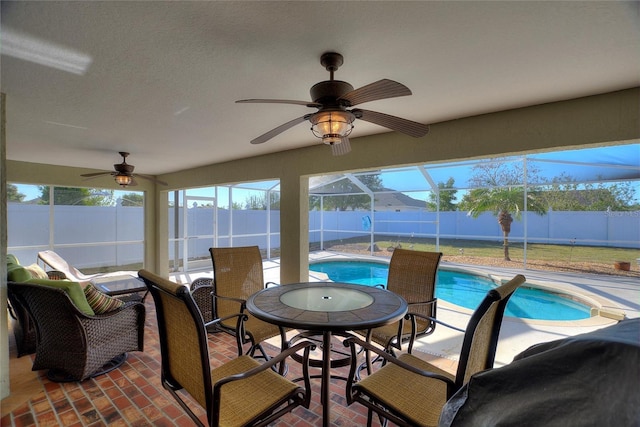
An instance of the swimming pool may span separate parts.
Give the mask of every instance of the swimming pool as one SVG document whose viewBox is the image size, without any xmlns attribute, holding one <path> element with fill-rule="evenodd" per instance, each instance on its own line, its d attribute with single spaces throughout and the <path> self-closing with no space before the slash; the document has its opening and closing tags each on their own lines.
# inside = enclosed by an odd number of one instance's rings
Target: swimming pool
<svg viewBox="0 0 640 427">
<path fill-rule="evenodd" d="M 543 320 L 577 320 L 589 318 L 591 314 L 591 307 L 561 294 L 528 286 L 526 284 L 518 289 L 510 299 L 505 312 L 505 316 Z M 489 289 L 499 286 L 489 278 L 472 273 L 456 270 L 447 270 L 441 266 L 438 271 L 435 297 L 475 311 Z M 388 272 L 388 264 L 375 262 L 361 261 L 327 261 L 310 264 L 309 270 L 324 273 L 333 281 L 373 286 L 377 284 L 386 284 Z"/>
</svg>

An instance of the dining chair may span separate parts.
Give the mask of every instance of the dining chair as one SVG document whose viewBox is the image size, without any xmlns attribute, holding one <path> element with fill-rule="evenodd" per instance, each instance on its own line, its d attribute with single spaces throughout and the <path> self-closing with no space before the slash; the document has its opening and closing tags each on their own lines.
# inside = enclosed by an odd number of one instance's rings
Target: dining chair
<svg viewBox="0 0 640 427">
<path fill-rule="evenodd" d="M 236 337 L 238 355 L 247 354 L 254 357 L 270 358 L 261 344 L 266 340 L 280 336 L 281 350 L 287 348 L 286 332 L 284 328 L 259 320 L 246 312 L 246 300 L 253 294 L 269 285 L 276 285 L 272 283 L 264 284 L 262 257 L 258 246 L 209 248 L 213 265 L 212 311 L 216 317 L 222 319 L 218 324 L 220 329 Z M 246 314 L 239 320 L 231 316 L 239 313 Z M 243 348 L 249 342 L 250 346 L 245 352 Z M 256 356 L 256 349 L 260 354 Z"/>
<path fill-rule="evenodd" d="M 386 289 L 403 297 L 408 302 L 408 318 L 416 322 L 416 337 L 426 336 L 434 332 L 437 300 L 435 296 L 435 291 L 437 272 L 442 253 L 438 252 L 419 251 L 396 248 L 393 253 L 390 262 Z M 411 322 L 401 321 L 366 331 L 358 331 L 361 335 L 366 336 L 366 341 L 375 343 L 383 347 L 388 352 L 394 355 L 394 349 L 401 350 L 402 344 L 411 338 Z M 371 372 L 370 352 L 366 359 L 368 372 Z"/>
<path fill-rule="evenodd" d="M 473 374 L 493 367 L 499 334 L 506 305 L 513 292 L 525 281 L 525 277 L 517 274 L 513 279 L 488 292 L 469 320 L 464 336 L 459 360 L 455 376 L 423 360 L 411 353 L 413 346 L 413 338 L 410 342 L 408 352 L 396 357 L 354 336 L 345 340 L 345 345 L 349 345 L 352 356 L 352 361 L 346 388 L 346 396 L 348 405 L 357 402 L 368 408 L 368 427 L 372 424 L 373 412 L 377 413 L 381 419 L 390 421 L 401 426 L 437 426 L 441 410 L 448 399 L 469 380 Z M 387 363 L 377 371 L 356 382 L 360 371 L 355 359 L 360 346 L 384 358 Z"/>
<path fill-rule="evenodd" d="M 208 426 L 265 426 L 299 406 L 309 407 L 311 390 L 308 372 L 308 357 L 313 344 L 307 341 L 299 343 L 262 364 L 248 355 L 242 355 L 212 369 L 210 362 L 211 357 L 205 323 L 187 286 L 172 282 L 145 270 L 140 270 L 138 274 L 145 282 L 153 298 L 156 308 L 161 356 L 161 383 L 198 426 L 205 425 L 191 408 L 192 402 L 184 397 L 184 391 L 206 411 Z M 291 381 L 274 371 L 274 367 L 296 352 L 303 352 L 302 364 L 304 387 Z M 245 316 L 238 313 L 236 317 Z M 212 321 L 219 322 L 220 318 Z"/>
</svg>

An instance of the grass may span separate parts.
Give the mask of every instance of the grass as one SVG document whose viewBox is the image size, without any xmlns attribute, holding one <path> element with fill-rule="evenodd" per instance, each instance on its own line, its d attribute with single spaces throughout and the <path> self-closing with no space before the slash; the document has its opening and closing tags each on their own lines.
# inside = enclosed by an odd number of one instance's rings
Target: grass
<svg viewBox="0 0 640 427">
<path fill-rule="evenodd" d="M 576 263 L 587 262 L 613 265 L 617 261 L 626 261 L 635 264 L 635 260 L 640 257 L 640 250 L 632 248 L 623 248 L 591 246 L 567 245 L 528 243 L 526 250 L 527 260 L 550 261 L 570 263 Z M 504 259 L 503 241 L 489 241 L 454 239 L 439 239 L 439 250 L 445 256 L 459 256 Z M 423 238 L 402 238 L 390 241 L 389 236 L 380 236 L 374 241 L 380 251 L 385 251 L 389 248 L 396 247 L 428 251 L 436 251 L 436 240 Z M 363 251 L 369 250 L 370 242 L 368 238 L 355 238 L 329 242 L 325 242 L 325 249 L 339 250 L 349 247 L 356 250 Z M 524 244 L 520 242 L 509 243 L 509 253 L 512 260 L 522 260 L 524 256 Z"/>
<path fill-rule="evenodd" d="M 557 265 L 561 264 L 572 267 L 576 271 L 591 272 L 595 269 L 602 273 L 614 273 L 613 264 L 617 261 L 625 261 L 630 262 L 632 272 L 637 271 L 639 266 L 636 261 L 640 256 L 640 249 L 592 246 L 564 245 L 528 243 L 526 255 L 528 263 L 540 262 Z M 456 239 L 439 239 L 439 251 L 443 253 L 443 257 L 460 258 L 477 258 L 479 263 L 484 262 L 488 264 L 503 260 L 503 241 L 491 241 Z M 382 254 L 390 256 L 390 248 L 400 247 L 408 249 L 427 251 L 436 251 L 436 240 L 432 238 L 407 238 L 391 239 L 387 236 L 380 235 L 374 241 L 379 250 L 378 255 Z M 369 252 L 370 240 L 367 236 L 345 239 L 324 242 L 324 249 L 350 253 L 355 252 L 360 253 Z M 129 270 L 136 271 L 142 268 L 142 264 L 132 264 L 115 267 L 87 268 L 82 271 L 88 274 L 109 272 L 119 270 Z M 524 246 L 522 242 L 514 242 L 509 244 L 510 258 L 515 262 L 521 262 L 524 258 Z M 310 243 L 310 252 L 321 250 L 319 243 Z M 279 257 L 279 248 L 274 248 L 271 253 L 271 257 Z"/>
</svg>

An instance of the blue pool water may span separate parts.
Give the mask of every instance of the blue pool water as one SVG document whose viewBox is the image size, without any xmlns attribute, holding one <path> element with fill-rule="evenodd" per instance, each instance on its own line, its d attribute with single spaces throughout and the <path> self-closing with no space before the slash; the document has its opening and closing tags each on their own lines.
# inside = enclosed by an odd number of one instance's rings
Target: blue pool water
<svg viewBox="0 0 640 427">
<path fill-rule="evenodd" d="M 521 287 L 512 295 L 504 315 L 521 318 L 547 320 L 578 320 L 590 317 L 590 307 L 560 295 L 539 289 L 527 287 Z M 488 290 L 497 286 L 494 282 L 487 278 L 470 273 L 448 270 L 440 268 L 438 272 L 438 276 L 436 288 L 436 298 L 473 310 L 478 306 L 486 294 Z M 342 282 L 373 286 L 377 284 L 386 284 L 388 272 L 388 264 L 362 261 L 329 261 L 312 264 L 308 267 L 313 271 L 326 273 L 331 280 L 337 282 Z"/>
</svg>

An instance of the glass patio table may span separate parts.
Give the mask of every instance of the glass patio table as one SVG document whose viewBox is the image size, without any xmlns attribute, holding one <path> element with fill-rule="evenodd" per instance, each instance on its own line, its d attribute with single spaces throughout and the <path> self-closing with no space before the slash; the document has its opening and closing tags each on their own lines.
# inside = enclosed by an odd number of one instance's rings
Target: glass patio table
<svg viewBox="0 0 640 427">
<path fill-rule="evenodd" d="M 109 296 L 126 296 L 122 299 L 129 300 L 127 299 L 144 301 L 148 291 L 147 287 L 139 277 L 128 274 L 122 274 L 118 275 L 106 275 L 101 277 L 97 277 L 90 280 L 93 284 Z"/>
<path fill-rule="evenodd" d="M 330 282 L 303 282 L 266 288 L 256 293 L 249 298 L 246 305 L 248 312 L 257 318 L 279 326 L 322 333 L 323 339 L 321 393 L 321 401 L 323 408 L 323 426 L 330 425 L 330 404 L 329 393 L 331 361 L 330 353 L 332 333 L 354 330 L 363 330 L 377 327 L 400 320 L 407 313 L 407 303 L 403 298 L 389 291 L 376 287 Z"/>
</svg>

